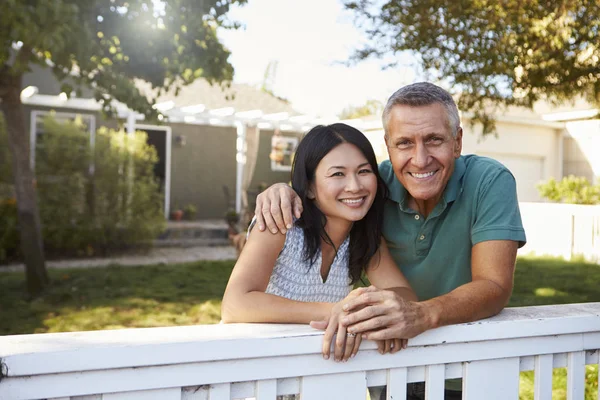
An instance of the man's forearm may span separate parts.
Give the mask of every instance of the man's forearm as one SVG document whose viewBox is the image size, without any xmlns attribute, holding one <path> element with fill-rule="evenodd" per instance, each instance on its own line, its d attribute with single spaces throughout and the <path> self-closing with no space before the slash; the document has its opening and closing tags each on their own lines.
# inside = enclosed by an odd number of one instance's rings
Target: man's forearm
<svg viewBox="0 0 600 400">
<path fill-rule="evenodd" d="M 397 294 L 400 297 L 405 300 L 410 301 L 418 301 L 418 299 L 415 293 L 412 289 L 405 287 L 392 287 L 385 290 L 390 290 Z"/>
<path fill-rule="evenodd" d="M 511 293 L 494 282 L 489 280 L 479 280 L 465 284 L 446 294 L 420 303 L 424 308 L 424 314 L 430 329 L 436 328 L 442 326 L 454 324 L 470 322 L 489 317 L 499 313 L 505 306 L 508 303 Z"/>
</svg>

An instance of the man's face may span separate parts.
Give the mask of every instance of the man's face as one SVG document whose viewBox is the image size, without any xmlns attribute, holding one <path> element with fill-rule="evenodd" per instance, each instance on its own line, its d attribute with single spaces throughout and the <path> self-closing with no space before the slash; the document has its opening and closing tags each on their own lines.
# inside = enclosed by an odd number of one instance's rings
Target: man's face
<svg viewBox="0 0 600 400">
<path fill-rule="evenodd" d="M 435 206 L 441 197 L 454 169 L 454 160 L 460 156 L 462 145 L 462 129 L 458 129 L 457 136 L 453 137 L 449 128 L 446 109 L 442 104 L 437 103 L 426 106 L 413 107 L 402 105 L 398 105 L 392 108 L 387 124 L 388 137 L 387 142 L 389 156 L 397 178 L 407 190 L 414 200 L 418 202 L 424 202 L 430 206 Z"/>
</svg>

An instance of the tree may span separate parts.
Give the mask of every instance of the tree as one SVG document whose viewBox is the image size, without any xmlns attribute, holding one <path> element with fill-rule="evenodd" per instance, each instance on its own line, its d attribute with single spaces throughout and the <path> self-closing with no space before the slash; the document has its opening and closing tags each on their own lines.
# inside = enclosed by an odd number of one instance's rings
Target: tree
<svg viewBox="0 0 600 400">
<path fill-rule="evenodd" d="M 555 202 L 562 202 L 566 203 L 591 205 L 600 204 L 600 185 L 593 185 L 584 177 L 578 177 L 570 175 L 557 182 L 554 178 L 550 178 L 547 182 L 536 185 L 541 196 Z"/>
<path fill-rule="evenodd" d="M 87 1 L 69 0 L 38 1 L 34 0 L 3 0 L 0 5 L 0 106 L 6 122 L 18 210 L 21 245 L 25 260 L 28 291 L 33 295 L 39 293 L 48 282 L 41 233 L 34 174 L 29 165 L 30 148 L 20 96 L 23 75 L 33 64 L 50 65 L 55 76 L 60 80 L 69 77 L 75 85 L 63 85 L 63 91 L 69 93 L 81 85 L 89 87 L 108 114 L 111 110 L 111 101 L 115 99 L 144 114 L 151 119 L 156 116 L 150 101 L 135 88 L 133 78 L 139 78 L 151 83 L 157 95 L 170 88 L 178 88 L 201 76 L 212 83 L 231 80 L 234 71 L 228 60 L 229 53 L 218 40 L 216 30 L 220 27 L 238 27 L 225 17 L 232 3 L 243 4 L 246 0 L 93 0 Z"/>
<path fill-rule="evenodd" d="M 349 106 L 343 109 L 338 116 L 341 119 L 351 119 L 358 118 L 375 115 L 379 117 L 384 108 L 382 103 L 376 100 L 371 99 L 366 101 L 366 103 L 360 106 Z"/>
<path fill-rule="evenodd" d="M 478 0 L 379 0 L 345 0 L 346 8 L 353 10 L 369 38 L 368 44 L 354 53 L 353 60 L 375 57 L 391 59 L 390 66 L 396 65 L 395 56 L 404 51 L 413 51 L 423 68 L 432 78 L 444 81 L 460 96 L 458 101 L 460 110 L 473 112 L 476 121 L 483 124 L 485 134 L 494 131 L 494 121 L 490 117 L 490 104 L 494 107 L 511 105 L 531 107 L 537 100 L 544 99 L 555 104 L 581 96 L 592 104 L 600 105 L 600 48 L 598 39 L 600 32 L 600 3 L 596 0 L 551 1 L 539 0 L 508 0 L 500 1 Z"/>
</svg>

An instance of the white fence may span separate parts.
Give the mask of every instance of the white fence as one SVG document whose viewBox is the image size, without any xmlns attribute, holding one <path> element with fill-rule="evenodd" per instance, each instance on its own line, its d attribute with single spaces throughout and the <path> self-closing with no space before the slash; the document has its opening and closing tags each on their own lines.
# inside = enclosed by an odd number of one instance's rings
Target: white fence
<svg viewBox="0 0 600 400">
<path fill-rule="evenodd" d="M 254 397 L 260 400 L 275 400 L 278 395 L 299 394 L 302 400 L 324 399 L 365 400 L 367 387 L 387 385 L 389 399 L 406 399 L 406 382 L 425 382 L 428 400 L 442 400 L 445 379 L 463 377 L 463 400 L 518 400 L 519 371 L 535 370 L 535 399 L 551 399 L 553 368 L 566 366 L 568 370 L 568 399 L 584 399 L 585 364 L 598 364 L 600 344 L 600 303 L 507 309 L 496 317 L 474 323 L 450 326 L 427 332 L 409 341 L 409 347 L 393 355 L 379 355 L 373 342 L 365 342 L 356 357 L 345 363 L 324 360 L 320 353 L 322 334 L 306 326 L 253 324 L 197 326 L 10 336 L 0 337 L 0 354 L 2 369 L 0 384 L 0 400 L 44 399 L 77 400 L 201 400 L 227 400 Z"/>
<path fill-rule="evenodd" d="M 520 250 L 521 254 L 528 254 L 558 256 L 563 257 L 568 260 L 575 256 L 581 256 L 590 262 L 600 262 L 600 206 L 590 206 L 567 204 L 543 203 L 520 203 L 520 209 L 528 243 Z"/>
</svg>

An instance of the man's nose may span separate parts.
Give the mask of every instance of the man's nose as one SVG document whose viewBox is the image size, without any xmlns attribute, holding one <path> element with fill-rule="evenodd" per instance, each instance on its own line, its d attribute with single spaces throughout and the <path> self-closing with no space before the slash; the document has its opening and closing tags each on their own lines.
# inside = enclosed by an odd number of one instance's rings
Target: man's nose
<svg viewBox="0 0 600 400">
<path fill-rule="evenodd" d="M 426 167 L 429 161 L 429 153 L 426 146 L 423 144 L 419 143 L 415 145 L 412 161 L 413 165 L 418 168 L 422 168 Z"/>
</svg>

